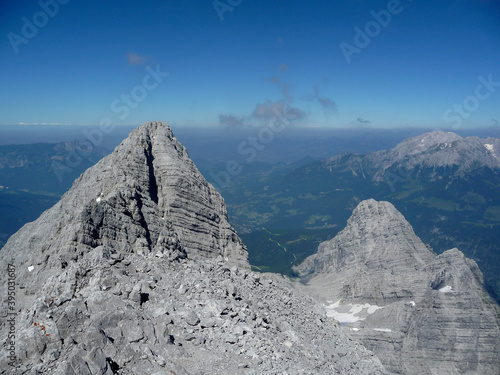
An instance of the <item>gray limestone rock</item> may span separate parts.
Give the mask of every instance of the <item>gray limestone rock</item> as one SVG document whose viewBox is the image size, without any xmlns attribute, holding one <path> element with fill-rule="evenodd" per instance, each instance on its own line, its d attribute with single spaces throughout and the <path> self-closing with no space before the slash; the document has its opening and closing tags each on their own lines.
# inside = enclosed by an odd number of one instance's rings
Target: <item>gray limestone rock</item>
<svg viewBox="0 0 500 375">
<path fill-rule="evenodd" d="M 139 127 L 110 155 L 85 172 L 55 206 L 43 213 L 37 221 L 26 225 L 10 239 L 0 253 L 0 291 L 4 306 L 11 306 L 14 319 L 15 339 L 10 338 L 7 323 L 1 329 L 0 374 L 90 374 L 318 374 L 340 373 L 362 375 L 387 373 L 374 355 L 332 324 L 313 299 L 295 295 L 281 276 L 257 275 L 250 271 L 245 247 L 229 224 L 223 199 L 202 177 L 166 123 L 153 122 Z M 15 303 L 8 305 L 9 279 L 14 279 Z M 11 359 L 7 349 L 12 341 L 15 357 Z"/>
<path fill-rule="evenodd" d="M 482 274 L 474 261 L 466 258 L 458 249 L 449 250 L 438 256 L 426 247 L 415 234 L 410 225 L 391 203 L 372 200 L 362 201 L 354 211 L 345 228 L 334 239 L 320 244 L 317 254 L 310 256 L 297 268 L 306 283 L 305 292 L 316 296 L 325 306 L 328 316 L 336 319 L 350 335 L 375 352 L 389 371 L 400 374 L 489 374 L 494 375 L 500 373 L 500 362 L 497 357 L 500 352 L 499 307 L 484 290 Z"/>
</svg>

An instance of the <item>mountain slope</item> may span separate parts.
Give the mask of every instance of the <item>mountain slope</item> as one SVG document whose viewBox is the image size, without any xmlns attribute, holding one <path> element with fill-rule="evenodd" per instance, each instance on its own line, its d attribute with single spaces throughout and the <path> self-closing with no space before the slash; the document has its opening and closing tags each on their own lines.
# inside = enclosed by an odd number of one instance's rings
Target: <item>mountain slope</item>
<svg viewBox="0 0 500 375">
<path fill-rule="evenodd" d="M 329 314 L 350 330 L 350 334 L 376 353 L 389 371 L 399 374 L 499 374 L 498 354 L 500 347 L 499 308 L 484 291 L 482 274 L 474 261 L 468 259 L 457 249 L 448 250 L 440 255 L 433 254 L 418 238 L 407 221 L 390 203 L 367 200 L 359 204 L 348 221 L 346 228 L 331 240 L 321 244 L 317 253 L 306 259 L 297 269 L 307 282 L 306 290 L 324 302 Z"/>
<path fill-rule="evenodd" d="M 37 219 L 43 211 L 54 205 L 69 188 L 74 180 L 79 177 L 82 172 L 109 153 L 106 149 L 99 147 L 93 147 L 87 142 L 73 141 L 54 144 L 46 144 L 38 143 L 26 145 L 7 145 L 0 146 L 0 211 L 5 214 L 0 216 L 0 249 L 9 237 L 20 229 L 25 223 Z"/>
<path fill-rule="evenodd" d="M 0 374 L 7 374 L 151 374 L 194 374 L 207 373 L 228 374 L 303 373 L 314 369 L 314 373 L 386 374 L 377 358 L 338 329 L 313 300 L 295 296 L 279 277 L 258 275 L 250 271 L 245 247 L 227 220 L 224 200 L 203 178 L 165 123 L 153 122 L 139 127 L 111 154 L 86 171 L 56 205 L 11 237 L 0 253 L 0 266 L 9 272 L 0 273 L 4 313 L 9 312 L 13 325 L 2 327 L 0 339 L 7 349 L 0 352 Z M 9 301 L 7 292 L 14 282 L 15 300 Z"/>
</svg>

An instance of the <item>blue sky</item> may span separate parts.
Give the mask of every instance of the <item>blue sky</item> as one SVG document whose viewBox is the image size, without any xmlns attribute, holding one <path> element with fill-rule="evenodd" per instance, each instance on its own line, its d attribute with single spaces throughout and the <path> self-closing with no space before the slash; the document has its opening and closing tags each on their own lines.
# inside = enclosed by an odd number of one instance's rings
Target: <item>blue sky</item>
<svg viewBox="0 0 500 375">
<path fill-rule="evenodd" d="M 244 0 L 142 1 L 44 0 L 40 1 L 5 0 L 0 3 L 0 124 L 41 123 L 74 124 L 95 124 L 108 120 L 115 124 L 139 124 L 151 120 L 162 120 L 177 126 L 254 126 L 266 124 L 277 110 L 283 112 L 298 125 L 328 127 L 477 127 L 498 124 L 500 116 L 500 4 L 496 1 L 479 0 L 323 1 L 256 1 Z M 364 35 L 355 40 L 359 29 Z"/>
</svg>

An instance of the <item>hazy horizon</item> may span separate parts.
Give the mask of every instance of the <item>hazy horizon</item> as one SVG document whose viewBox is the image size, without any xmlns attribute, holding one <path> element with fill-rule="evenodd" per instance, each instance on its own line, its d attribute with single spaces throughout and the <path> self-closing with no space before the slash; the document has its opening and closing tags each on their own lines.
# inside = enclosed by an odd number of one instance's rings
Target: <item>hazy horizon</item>
<svg viewBox="0 0 500 375">
<path fill-rule="evenodd" d="M 131 131 L 141 125 L 117 125 L 108 133 L 103 133 L 97 125 L 26 125 L 0 125 L 0 146 L 4 145 L 44 143 L 58 143 L 76 140 L 89 141 L 95 146 L 115 147 L 122 140 L 126 138 Z M 325 137 L 348 138 L 357 137 L 372 133 L 386 133 L 393 134 L 400 133 L 402 139 L 438 130 L 455 133 L 463 137 L 476 136 L 483 138 L 491 137 L 500 138 L 500 127 L 496 126 L 454 129 L 438 128 L 417 128 L 401 127 L 397 128 L 351 127 L 339 128 L 292 126 L 283 131 L 273 133 L 273 138 L 282 139 L 316 139 Z M 266 126 L 258 127 L 226 128 L 222 126 L 207 127 L 171 126 L 175 135 L 184 142 L 194 138 L 202 138 L 209 148 L 211 140 L 219 140 L 224 139 L 228 142 L 234 142 L 238 139 L 257 134 Z M 95 139 L 96 134 L 101 134 L 103 138 Z"/>
</svg>

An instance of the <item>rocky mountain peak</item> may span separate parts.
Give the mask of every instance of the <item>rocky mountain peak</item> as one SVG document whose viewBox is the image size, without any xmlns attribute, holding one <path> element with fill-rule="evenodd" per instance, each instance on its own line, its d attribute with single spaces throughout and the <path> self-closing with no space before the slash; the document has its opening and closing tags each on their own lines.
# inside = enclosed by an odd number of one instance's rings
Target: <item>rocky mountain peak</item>
<svg viewBox="0 0 500 375">
<path fill-rule="evenodd" d="M 397 145 L 396 148 L 405 148 L 414 153 L 420 152 L 424 151 L 433 146 L 443 143 L 451 144 L 452 142 L 457 141 L 463 139 L 463 138 L 456 134 L 452 132 L 438 131 L 433 131 L 414 137 L 405 140 Z"/>
<path fill-rule="evenodd" d="M 390 202 L 382 201 L 377 201 L 373 199 L 368 199 L 359 203 L 357 207 L 353 210 L 352 214 L 347 223 L 346 229 L 353 229 L 353 226 L 357 228 L 356 230 L 362 231 L 367 235 L 374 235 L 374 232 L 383 232 L 392 235 L 402 231 L 408 231 L 411 227 L 404 217 Z M 381 228 L 382 224 L 386 227 Z"/>
<path fill-rule="evenodd" d="M 245 247 L 228 222 L 224 200 L 199 172 L 166 123 L 152 122 L 139 127 L 110 154 L 80 176 L 57 204 L 11 237 L 0 253 L 0 275 L 2 306 L 9 306 L 15 332 L 14 341 L 5 328 L 0 330 L 0 340 L 5 348 L 0 353 L 0 374 L 19 375 L 208 374 L 248 374 L 305 373 L 313 369 L 316 374 L 340 373 L 366 375 L 385 375 L 385 371 L 376 357 L 345 334 L 312 298 L 295 294 L 279 276 L 257 274 L 250 271 Z M 7 304 L 7 292 L 13 277 L 15 285 L 15 304 Z"/>
<path fill-rule="evenodd" d="M 452 147 L 453 143 L 454 142 L 462 140 L 463 138 L 452 132 L 437 131 L 433 131 L 414 137 L 405 140 L 400 143 L 392 150 L 390 150 L 390 159 L 391 163 L 400 162 L 405 162 L 418 155 L 419 158 L 423 158 L 422 161 L 429 157 L 429 152 L 435 150 L 439 150 Z"/>
<path fill-rule="evenodd" d="M 399 171 L 399 175 L 411 172 L 415 169 L 429 168 L 435 171 L 434 176 L 438 178 L 437 168 L 453 169 L 455 176 L 462 176 L 472 170 L 485 167 L 492 169 L 500 169 L 500 158 L 498 154 L 500 147 L 500 139 L 491 138 L 483 139 L 476 137 L 469 137 L 463 138 L 451 132 L 435 131 L 405 140 L 392 149 L 376 152 L 366 156 L 367 166 L 373 171 L 373 180 L 382 181 L 387 179 L 386 171 Z"/>
<path fill-rule="evenodd" d="M 322 272 L 336 272 L 341 269 L 354 268 L 361 266 L 368 269 L 377 269 L 390 270 L 401 266 L 413 268 L 423 267 L 433 254 L 415 234 L 411 226 L 400 212 L 390 202 L 379 202 L 372 199 L 368 199 L 359 203 L 348 220 L 346 227 L 331 240 L 320 244 L 317 253 L 309 257 L 297 268 L 303 276 L 313 273 Z M 384 290 L 390 290 L 390 286 L 386 285 Z M 383 278 L 378 281 L 382 282 Z"/>
<path fill-rule="evenodd" d="M 188 257 L 194 259 L 203 259 L 221 256 L 230 264 L 249 268 L 246 249 L 228 221 L 225 202 L 212 185 L 208 184 L 189 157 L 185 148 L 177 141 L 168 125 L 161 122 L 149 122 L 136 129 L 112 153 L 84 172 L 56 205 L 43 213 L 39 219 L 26 225 L 10 239 L 2 251 L 4 257 L 13 257 L 28 265 L 19 272 L 25 273 L 28 266 L 33 267 L 32 273 L 43 278 L 46 270 L 64 269 L 87 253 L 96 250 L 115 253 L 145 255 L 152 253 L 171 258 Z M 30 277 L 35 288 L 37 280 Z"/>
<path fill-rule="evenodd" d="M 376 353 L 389 371 L 398 374 L 467 374 L 472 373 L 497 374 L 500 369 L 497 356 L 492 354 L 500 350 L 500 333 L 498 321 L 498 307 L 484 290 L 483 277 L 476 263 L 466 257 L 457 249 L 451 249 L 439 255 L 432 253 L 413 232 L 411 226 L 392 204 L 369 199 L 358 204 L 345 228 L 331 240 L 321 243 L 317 253 L 307 258 L 296 270 L 302 275 L 306 291 L 324 303 L 329 315 L 342 323 L 351 334 Z"/>
</svg>

